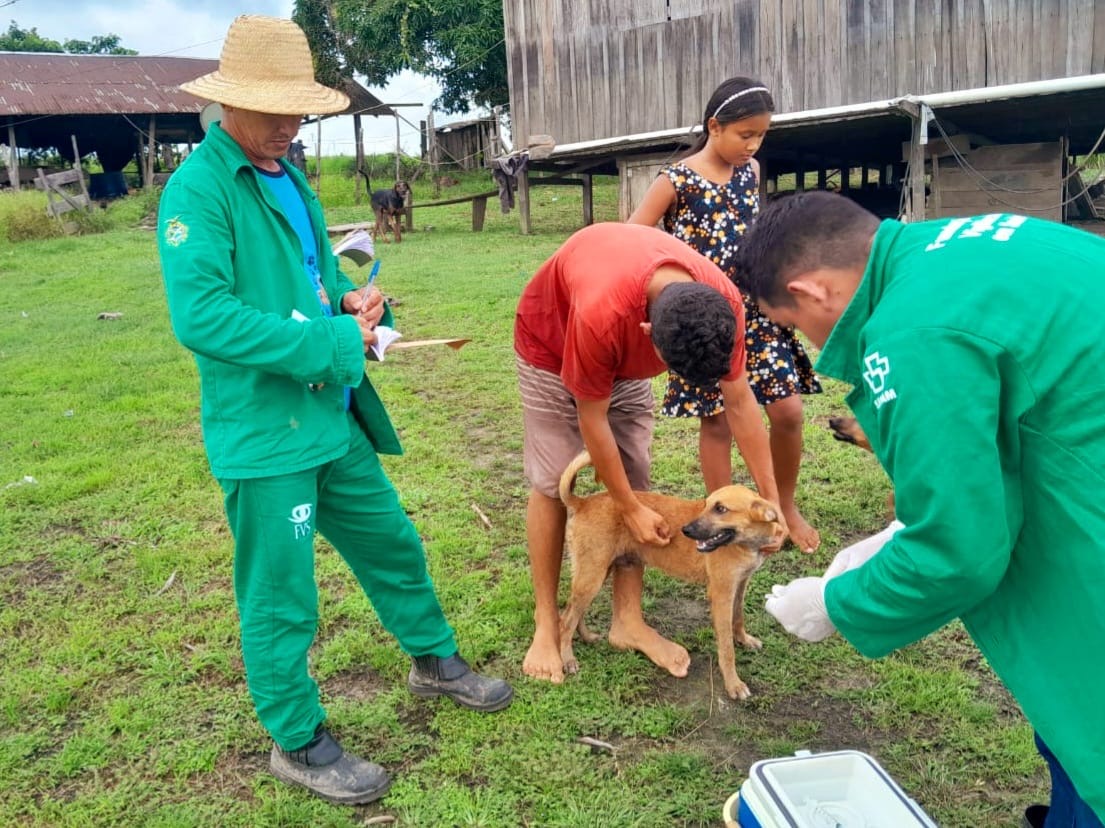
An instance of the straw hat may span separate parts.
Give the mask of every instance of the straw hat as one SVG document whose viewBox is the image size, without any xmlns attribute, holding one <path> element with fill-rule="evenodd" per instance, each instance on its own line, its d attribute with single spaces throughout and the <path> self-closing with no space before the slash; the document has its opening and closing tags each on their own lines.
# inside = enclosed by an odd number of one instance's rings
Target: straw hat
<svg viewBox="0 0 1105 828">
<path fill-rule="evenodd" d="M 239 108 L 269 114 L 294 115 L 324 115 L 342 111 L 349 106 L 349 99 L 344 93 L 317 83 L 314 78 L 312 57 L 305 34 L 297 24 L 290 20 L 265 16 L 243 15 L 236 18 L 230 26 L 222 48 L 218 70 L 181 85 L 181 89 L 198 97 Z"/>
</svg>

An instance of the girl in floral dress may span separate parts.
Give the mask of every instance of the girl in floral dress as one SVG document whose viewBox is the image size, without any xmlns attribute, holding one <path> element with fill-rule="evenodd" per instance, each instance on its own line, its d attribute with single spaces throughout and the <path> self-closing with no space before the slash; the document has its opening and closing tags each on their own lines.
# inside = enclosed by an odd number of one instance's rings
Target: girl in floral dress
<svg viewBox="0 0 1105 828">
<path fill-rule="evenodd" d="M 759 166 L 753 158 L 769 127 L 774 105 L 769 92 L 760 82 L 739 76 L 722 82 L 707 103 L 702 134 L 686 158 L 662 169 L 629 221 L 652 226 L 662 221 L 663 228 L 717 264 L 740 287 L 734 260 L 739 241 L 759 209 Z M 802 394 L 820 393 L 821 388 L 805 350 L 792 331 L 777 327 L 746 297 L 746 369 L 751 388 L 768 415 L 772 457 L 783 513 L 792 539 L 803 552 L 813 552 L 821 543 L 817 531 L 804 519 L 794 500 L 802 449 Z M 694 386 L 672 373 L 661 411 L 672 417 L 697 417 L 700 421 L 699 456 L 707 492 L 732 483 L 731 447 L 732 441 L 723 413 L 723 403 L 718 385 L 705 388 Z"/>
</svg>

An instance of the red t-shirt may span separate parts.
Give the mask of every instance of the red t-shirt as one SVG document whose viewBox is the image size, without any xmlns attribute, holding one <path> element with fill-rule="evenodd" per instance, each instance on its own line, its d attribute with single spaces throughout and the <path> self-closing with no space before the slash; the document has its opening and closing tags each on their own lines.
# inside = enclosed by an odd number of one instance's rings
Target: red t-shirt
<svg viewBox="0 0 1105 828">
<path fill-rule="evenodd" d="M 615 380 L 652 378 L 667 369 L 640 325 L 647 320 L 647 286 L 656 269 L 671 264 L 687 271 L 693 280 L 713 287 L 729 300 L 738 321 L 730 370 L 723 380 L 734 380 L 742 374 L 745 362 L 743 301 L 738 290 L 714 264 L 681 241 L 656 228 L 633 224 L 599 223 L 576 232 L 538 270 L 522 292 L 515 319 L 515 352 L 527 363 L 559 375 L 568 391 L 581 400 L 600 400 L 610 397 Z"/>
</svg>

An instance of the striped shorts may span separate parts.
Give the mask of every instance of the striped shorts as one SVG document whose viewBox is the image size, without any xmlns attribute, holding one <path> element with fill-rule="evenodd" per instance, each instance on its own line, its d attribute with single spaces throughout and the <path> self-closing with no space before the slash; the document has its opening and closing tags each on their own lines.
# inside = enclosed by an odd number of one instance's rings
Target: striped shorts
<svg viewBox="0 0 1105 828">
<path fill-rule="evenodd" d="M 551 498 L 558 498 L 559 476 L 584 446 L 579 427 L 575 400 L 556 374 L 535 367 L 515 355 L 523 413 L 524 439 L 524 473 L 533 489 Z M 654 400 L 650 380 L 620 380 L 615 382 L 608 411 L 608 418 L 631 488 L 642 491 L 649 488 Z"/>
</svg>

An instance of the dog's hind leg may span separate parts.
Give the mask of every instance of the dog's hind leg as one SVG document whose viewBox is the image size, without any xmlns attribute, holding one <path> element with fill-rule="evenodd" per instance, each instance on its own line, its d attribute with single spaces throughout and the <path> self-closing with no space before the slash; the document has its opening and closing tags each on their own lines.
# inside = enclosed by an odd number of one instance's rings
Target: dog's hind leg
<svg viewBox="0 0 1105 828">
<path fill-rule="evenodd" d="M 571 537 L 568 542 L 572 568 L 571 588 L 569 602 L 560 615 L 559 635 L 564 674 L 573 674 L 578 672 L 579 666 L 574 654 L 573 645 L 573 636 L 577 629 L 586 630 L 583 620 L 584 615 L 596 597 L 607 577 L 609 569 L 606 559 L 597 560 L 603 551 L 591 548 L 582 543 L 583 549 L 577 549 Z"/>
</svg>

